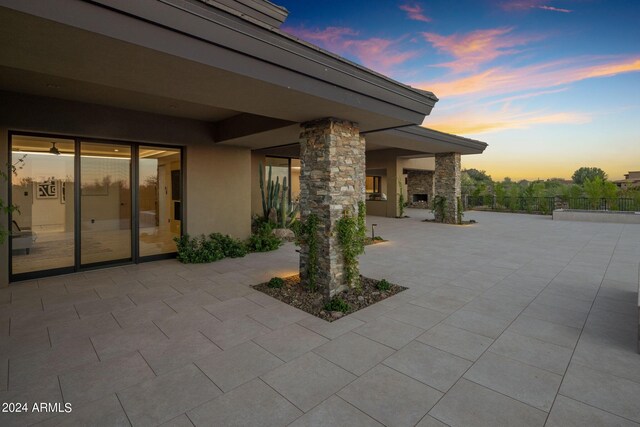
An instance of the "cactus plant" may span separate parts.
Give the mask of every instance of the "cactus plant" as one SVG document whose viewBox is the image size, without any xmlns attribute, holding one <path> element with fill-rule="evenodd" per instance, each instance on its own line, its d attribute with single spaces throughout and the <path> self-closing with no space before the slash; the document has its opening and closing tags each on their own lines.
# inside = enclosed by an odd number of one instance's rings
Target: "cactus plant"
<svg viewBox="0 0 640 427">
<path fill-rule="evenodd" d="M 297 214 L 297 207 L 294 207 L 294 204 L 287 201 L 287 197 L 289 190 L 286 176 L 283 179 L 281 184 L 278 176 L 274 182 L 272 179 L 272 167 L 269 166 L 265 185 L 264 169 L 261 161 L 259 164 L 259 171 L 260 187 L 262 200 L 263 216 L 266 221 L 269 221 L 269 214 L 272 210 L 276 212 L 277 218 L 274 225 L 283 228 L 290 226 L 295 221 Z"/>
</svg>

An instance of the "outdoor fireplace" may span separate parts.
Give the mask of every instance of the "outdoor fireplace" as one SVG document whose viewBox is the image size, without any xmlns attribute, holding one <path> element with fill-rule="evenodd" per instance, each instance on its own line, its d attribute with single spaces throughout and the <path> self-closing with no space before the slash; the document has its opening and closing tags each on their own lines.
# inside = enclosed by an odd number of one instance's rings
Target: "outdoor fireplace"
<svg viewBox="0 0 640 427">
<path fill-rule="evenodd" d="M 412 197 L 412 201 L 413 203 L 424 202 L 428 202 L 428 194 L 413 194 Z"/>
</svg>

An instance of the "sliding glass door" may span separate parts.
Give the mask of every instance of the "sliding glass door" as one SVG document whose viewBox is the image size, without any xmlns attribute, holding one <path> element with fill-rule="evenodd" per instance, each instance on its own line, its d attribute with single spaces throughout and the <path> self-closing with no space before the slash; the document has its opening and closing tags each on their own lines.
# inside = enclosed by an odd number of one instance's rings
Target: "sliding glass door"
<svg viewBox="0 0 640 427">
<path fill-rule="evenodd" d="M 13 136 L 12 142 L 11 162 L 14 168 L 11 178 L 11 203 L 19 208 L 11 215 L 11 262 L 12 274 L 30 273 L 35 271 L 73 268 L 75 264 L 74 214 L 75 150 L 75 143 L 73 139 L 35 137 L 31 136 Z"/>
<path fill-rule="evenodd" d="M 167 257 L 176 252 L 174 238 L 181 235 L 182 223 L 182 154 L 179 148 L 143 145 L 139 144 L 32 135 L 12 134 L 11 139 L 11 161 L 16 170 L 11 175 L 11 202 L 19 208 L 11 216 L 11 274 L 12 280 L 80 270 L 89 267 Z"/>
<path fill-rule="evenodd" d="M 81 181 L 80 190 L 81 221 L 80 236 L 80 265 L 132 260 L 132 203 L 131 180 L 131 145 L 89 142 L 81 141 L 80 146 Z"/>
<path fill-rule="evenodd" d="M 139 236 L 139 257 L 151 256 L 176 252 L 174 238 L 181 235 L 181 154 L 179 149 L 162 147 L 140 146 L 138 169 L 139 177 L 138 200 Z"/>
</svg>

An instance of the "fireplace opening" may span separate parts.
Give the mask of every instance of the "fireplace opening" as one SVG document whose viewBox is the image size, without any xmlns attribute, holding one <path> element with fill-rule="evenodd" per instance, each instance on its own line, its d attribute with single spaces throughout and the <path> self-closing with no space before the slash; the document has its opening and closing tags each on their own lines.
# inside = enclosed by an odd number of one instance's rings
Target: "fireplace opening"
<svg viewBox="0 0 640 427">
<path fill-rule="evenodd" d="M 412 202 L 414 203 L 421 202 L 428 202 L 428 194 L 413 194 L 412 198 Z"/>
</svg>

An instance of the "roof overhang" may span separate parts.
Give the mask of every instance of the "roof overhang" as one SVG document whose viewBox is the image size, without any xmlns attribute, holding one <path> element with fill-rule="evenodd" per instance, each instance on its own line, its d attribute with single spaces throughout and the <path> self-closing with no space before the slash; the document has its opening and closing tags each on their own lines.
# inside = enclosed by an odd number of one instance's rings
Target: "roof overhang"
<svg viewBox="0 0 640 427">
<path fill-rule="evenodd" d="M 0 89 L 215 122 L 243 113 L 297 123 L 324 117 L 337 117 L 359 123 L 361 131 L 366 131 L 421 123 L 438 99 L 431 93 L 411 88 L 299 40 L 263 23 L 246 19 L 219 8 L 193 0 L 50 0 L 44 1 L 0 0 L 0 83 Z"/>
<path fill-rule="evenodd" d="M 438 153 L 456 152 L 462 154 L 480 154 L 484 151 L 488 144 L 484 142 L 438 131 L 420 126 L 409 126 L 405 127 L 374 132 L 365 132 L 365 138 L 371 149 L 397 148 L 421 153 L 431 155 Z"/>
</svg>

